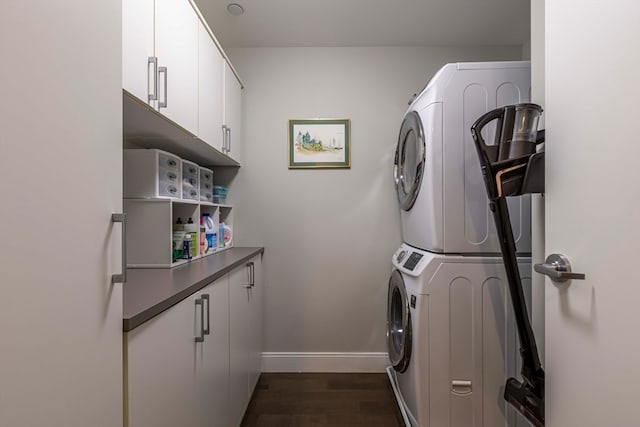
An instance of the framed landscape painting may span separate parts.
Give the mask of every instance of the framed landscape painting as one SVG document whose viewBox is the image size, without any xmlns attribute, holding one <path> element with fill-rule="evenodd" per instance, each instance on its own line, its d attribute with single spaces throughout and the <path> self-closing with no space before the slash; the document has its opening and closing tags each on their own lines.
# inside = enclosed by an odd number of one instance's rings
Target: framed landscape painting
<svg viewBox="0 0 640 427">
<path fill-rule="evenodd" d="M 291 119 L 289 123 L 289 139 L 288 143 L 289 169 L 304 168 L 350 168 L 351 153 L 350 146 L 350 119 Z"/>
</svg>

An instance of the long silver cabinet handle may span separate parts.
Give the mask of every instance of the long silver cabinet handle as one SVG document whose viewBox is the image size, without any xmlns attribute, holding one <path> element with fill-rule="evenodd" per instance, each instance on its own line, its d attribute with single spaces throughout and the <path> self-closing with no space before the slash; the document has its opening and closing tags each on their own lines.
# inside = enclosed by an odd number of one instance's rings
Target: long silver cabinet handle
<svg viewBox="0 0 640 427">
<path fill-rule="evenodd" d="M 203 335 L 209 335 L 210 333 L 210 295 L 208 294 L 202 294 L 201 298 L 202 298 L 203 302 L 206 301 L 207 308 L 206 310 L 207 314 L 206 327 L 203 331 Z M 204 306 L 203 309 L 204 311 Z"/>
<path fill-rule="evenodd" d="M 160 74 L 164 74 L 164 100 L 159 102 L 158 104 L 158 108 L 166 108 L 168 104 L 168 83 L 167 85 L 168 78 L 168 74 L 167 67 L 158 67 L 158 72 L 157 76 L 158 80 L 160 78 Z"/>
<path fill-rule="evenodd" d="M 227 152 L 227 134 L 228 136 L 227 130 L 227 126 L 223 124 L 221 127 L 222 129 L 223 135 L 222 148 L 221 148 L 223 153 L 226 154 Z"/>
<path fill-rule="evenodd" d="M 153 85 L 148 85 L 148 93 L 149 91 L 149 86 L 153 87 L 153 92 L 148 94 L 148 101 L 157 100 L 158 82 L 158 66 L 157 57 L 152 56 L 148 58 L 148 65 L 153 64 Z M 147 71 L 149 79 L 149 68 Z"/>
<path fill-rule="evenodd" d="M 253 288 L 255 285 L 255 266 L 254 262 L 250 262 L 249 265 L 250 263 L 251 285 Z"/>
<path fill-rule="evenodd" d="M 247 272 L 248 276 L 248 283 L 245 285 L 243 286 L 248 289 L 249 289 L 253 287 L 251 271 L 251 263 L 249 262 L 250 263 L 246 263 Z"/>
<path fill-rule="evenodd" d="M 568 259 L 563 254 L 551 254 L 546 259 L 544 264 L 535 264 L 533 269 L 537 272 L 549 276 L 554 282 L 564 282 L 570 279 L 584 280 L 587 277 L 582 273 L 573 273 L 571 270 L 571 265 Z"/>
<path fill-rule="evenodd" d="M 228 153 L 232 151 L 232 130 L 229 126 L 228 129 L 228 147 L 227 151 Z"/>
<path fill-rule="evenodd" d="M 248 275 L 248 279 L 249 283 L 244 287 L 246 288 L 251 288 L 255 286 L 254 267 L 254 262 L 250 262 L 246 264 Z"/>
<path fill-rule="evenodd" d="M 121 267 L 122 273 L 118 274 L 113 274 L 111 278 L 111 283 L 126 283 L 127 279 L 126 256 L 126 213 L 113 213 L 111 219 L 112 223 L 121 223 L 122 225 L 121 255 L 121 260 L 122 264 Z"/>
<path fill-rule="evenodd" d="M 196 307 L 200 305 L 200 336 L 195 336 L 195 341 L 196 343 L 205 341 L 204 340 L 204 312 L 203 299 L 199 298 L 195 300 L 195 302 Z"/>
</svg>

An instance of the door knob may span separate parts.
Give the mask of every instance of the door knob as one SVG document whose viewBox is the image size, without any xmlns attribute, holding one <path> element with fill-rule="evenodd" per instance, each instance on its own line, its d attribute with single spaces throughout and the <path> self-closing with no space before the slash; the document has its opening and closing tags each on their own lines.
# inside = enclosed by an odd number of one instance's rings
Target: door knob
<svg viewBox="0 0 640 427">
<path fill-rule="evenodd" d="M 551 254 L 546 259 L 544 264 L 535 264 L 533 269 L 537 272 L 549 276 L 554 282 L 564 282 L 570 279 L 584 280 L 586 276 L 581 273 L 573 273 L 571 270 L 571 265 L 568 259 L 563 254 Z"/>
</svg>

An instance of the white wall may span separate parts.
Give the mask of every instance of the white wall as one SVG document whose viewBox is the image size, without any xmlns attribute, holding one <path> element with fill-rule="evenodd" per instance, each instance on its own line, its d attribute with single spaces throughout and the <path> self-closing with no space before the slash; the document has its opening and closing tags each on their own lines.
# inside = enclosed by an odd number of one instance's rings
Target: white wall
<svg viewBox="0 0 640 427">
<path fill-rule="evenodd" d="M 522 59 L 525 60 L 529 60 L 531 59 L 532 51 L 532 42 L 530 39 L 529 41 L 522 45 Z M 534 22 L 532 17 L 532 19 L 532 25 Z M 531 32 L 534 32 L 533 28 Z"/>
<path fill-rule="evenodd" d="M 410 96 L 421 89 L 444 63 L 465 60 L 504 60 L 522 58 L 522 46 L 472 48 L 280 48 L 232 49 L 228 52 L 245 83 L 243 112 L 246 157 L 233 187 L 244 189 L 235 196 L 236 206 L 234 218 L 238 245 L 265 245 L 264 269 L 266 281 L 265 352 L 385 352 L 386 297 L 391 255 L 400 243 L 399 215 L 392 180 L 392 165 L 397 135 Z M 287 119 L 312 117 L 350 118 L 352 127 L 352 168 L 344 170 L 287 170 Z"/>
</svg>

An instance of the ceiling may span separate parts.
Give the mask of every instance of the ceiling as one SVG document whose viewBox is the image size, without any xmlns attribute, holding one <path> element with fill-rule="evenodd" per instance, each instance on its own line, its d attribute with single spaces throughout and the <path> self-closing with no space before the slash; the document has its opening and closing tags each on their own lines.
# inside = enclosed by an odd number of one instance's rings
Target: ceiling
<svg viewBox="0 0 640 427">
<path fill-rule="evenodd" d="M 383 46 L 435 46 L 522 45 L 530 40 L 530 0 L 194 0 L 224 48 L 254 47 Z M 242 4 L 245 13 L 237 17 L 228 13 L 226 7 L 231 2 Z"/>
</svg>

